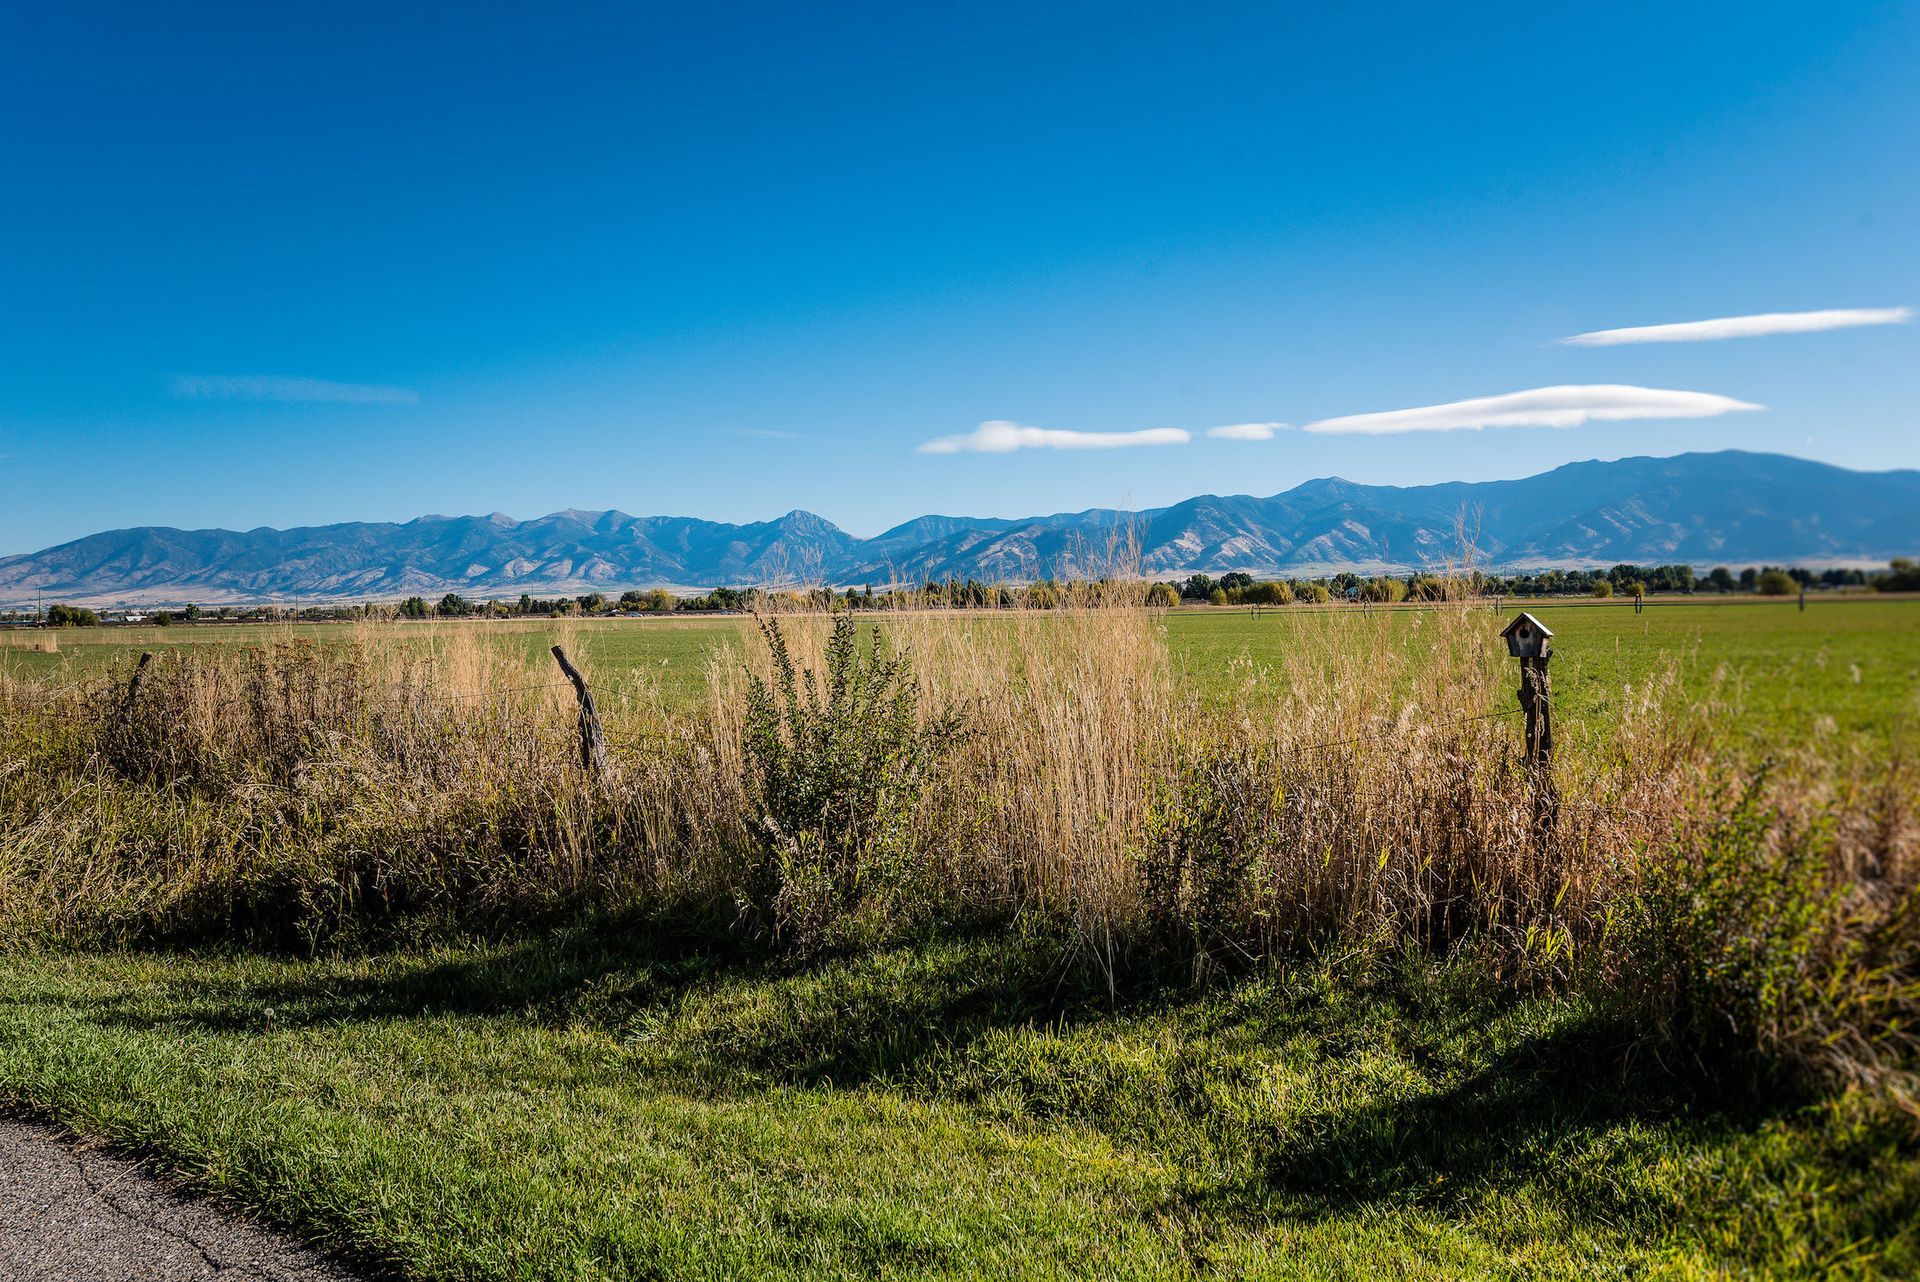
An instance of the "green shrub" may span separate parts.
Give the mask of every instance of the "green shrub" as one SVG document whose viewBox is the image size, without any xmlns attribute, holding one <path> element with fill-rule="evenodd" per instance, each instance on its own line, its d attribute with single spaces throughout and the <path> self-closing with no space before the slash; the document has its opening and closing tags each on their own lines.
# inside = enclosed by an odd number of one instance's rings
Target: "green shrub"
<svg viewBox="0 0 1920 1282">
<path fill-rule="evenodd" d="M 1149 816 L 1140 865 L 1140 881 L 1148 928 L 1156 944 L 1193 966 L 1196 980 L 1233 957 L 1250 957 L 1238 940 L 1239 926 L 1252 895 L 1249 880 L 1261 856 L 1274 842 L 1271 772 L 1260 751 L 1246 746 L 1203 751 L 1189 762 L 1174 785 L 1166 789 Z"/>
<path fill-rule="evenodd" d="M 1792 595 L 1797 592 L 1799 586 L 1795 579 L 1785 571 L 1776 569 L 1766 569 L 1759 574 L 1756 581 L 1756 590 L 1760 595 L 1777 596 Z"/>
<path fill-rule="evenodd" d="M 774 669 L 772 684 L 750 675 L 745 714 L 744 746 L 754 834 L 760 855 L 753 889 L 776 937 L 803 949 L 839 942 L 849 919 L 864 907 L 882 906 L 911 876 L 928 851 L 913 839 L 915 815 L 925 801 L 934 772 L 963 731 L 963 718 L 950 707 L 924 720 L 907 656 L 890 654 L 878 628 L 865 649 L 858 642 L 852 618 L 844 613 L 835 617 L 826 651 L 824 680 L 797 669 L 783 634 L 768 618 L 760 620 Z M 919 897 L 924 905 L 939 898 L 930 893 Z"/>
<path fill-rule="evenodd" d="M 1861 879 L 1835 851 L 1835 836 L 1826 826 L 1785 819 L 1761 801 L 1762 783 L 1756 780 L 1728 818 L 1652 862 L 1625 918 L 1614 969 L 1640 1023 L 1651 1035 L 1712 1060 L 1752 1055 L 1803 1070 L 1851 1079 L 1910 1073 L 1920 1062 L 1913 1030 L 1920 1012 L 1920 898 L 1914 887 L 1879 878 Z"/>
</svg>

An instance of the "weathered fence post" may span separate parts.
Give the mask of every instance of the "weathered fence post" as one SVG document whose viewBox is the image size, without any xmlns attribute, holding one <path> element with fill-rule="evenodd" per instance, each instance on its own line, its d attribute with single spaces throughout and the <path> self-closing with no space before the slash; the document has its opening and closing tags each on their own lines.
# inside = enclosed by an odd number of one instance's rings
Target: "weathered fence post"
<svg viewBox="0 0 1920 1282">
<path fill-rule="evenodd" d="M 1549 841 L 1557 823 L 1557 795 L 1552 774 L 1553 743 L 1551 693 L 1548 670 L 1553 632 L 1528 612 L 1519 613 L 1507 626 L 1501 634 L 1508 644 L 1510 654 L 1521 661 L 1521 682 L 1517 695 L 1525 716 L 1524 747 L 1533 807 L 1532 822 L 1537 841 Z"/>
<path fill-rule="evenodd" d="M 597 773 L 605 771 L 606 751 L 603 729 L 590 689 L 581 673 L 572 665 L 561 646 L 556 644 L 551 647 L 551 651 L 562 671 L 573 686 L 579 705 L 579 731 L 582 768 Z"/>
<path fill-rule="evenodd" d="M 138 694 L 145 672 L 155 656 L 151 652 L 142 652 L 138 659 L 125 694 L 120 712 L 120 718 L 123 728 L 130 725 Z"/>
</svg>

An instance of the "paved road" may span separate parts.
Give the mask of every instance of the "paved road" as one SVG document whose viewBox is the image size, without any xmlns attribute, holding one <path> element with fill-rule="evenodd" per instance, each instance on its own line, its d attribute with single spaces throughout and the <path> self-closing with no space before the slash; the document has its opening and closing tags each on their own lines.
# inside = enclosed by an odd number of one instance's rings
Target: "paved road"
<svg viewBox="0 0 1920 1282">
<path fill-rule="evenodd" d="M 357 1282 L 357 1275 L 209 1200 L 177 1196 L 138 1165 L 79 1144 L 51 1127 L 0 1117 L 0 1278 L 10 1282 L 192 1282 L 203 1278 L 233 1282 Z"/>
</svg>

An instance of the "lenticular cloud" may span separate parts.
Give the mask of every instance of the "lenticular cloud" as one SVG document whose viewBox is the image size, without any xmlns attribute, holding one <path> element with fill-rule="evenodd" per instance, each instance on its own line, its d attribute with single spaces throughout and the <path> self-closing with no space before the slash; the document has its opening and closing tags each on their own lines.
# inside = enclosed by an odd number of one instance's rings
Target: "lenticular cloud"
<svg viewBox="0 0 1920 1282">
<path fill-rule="evenodd" d="M 1290 425 L 1282 422 L 1253 422 L 1212 427 L 1205 430 L 1209 438 L 1246 441 L 1263 441 L 1272 439 L 1278 431 L 1287 429 Z"/>
<path fill-rule="evenodd" d="M 1092 432 L 1030 427 L 1007 421 L 988 421 L 980 424 L 972 433 L 930 439 L 917 448 L 921 454 L 1006 453 L 1027 449 L 1081 450 L 1183 444 L 1191 440 L 1191 432 L 1177 428 L 1159 428 L 1120 432 Z"/>
<path fill-rule="evenodd" d="M 1571 385 L 1541 388 L 1429 406 L 1324 419 L 1306 424 L 1304 431 L 1328 434 L 1371 434 L 1526 427 L 1571 428 L 1589 422 L 1716 417 L 1730 412 L 1759 410 L 1764 406 L 1704 392 L 1656 389 L 1624 385 Z"/>
<path fill-rule="evenodd" d="M 1758 314 L 1667 324 L 1612 329 L 1579 334 L 1558 340 L 1562 345 L 1605 346 L 1632 344 L 1715 341 L 1724 339 L 1815 332 L 1845 328 L 1902 323 L 1912 319 L 1911 307 L 1838 309 Z"/>
</svg>

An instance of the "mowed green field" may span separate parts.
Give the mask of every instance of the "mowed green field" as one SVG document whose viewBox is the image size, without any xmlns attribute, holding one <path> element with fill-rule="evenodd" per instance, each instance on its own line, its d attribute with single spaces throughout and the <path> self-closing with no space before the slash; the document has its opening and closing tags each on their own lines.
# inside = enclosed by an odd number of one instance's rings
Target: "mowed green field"
<svg viewBox="0 0 1920 1282">
<path fill-rule="evenodd" d="M 1605 715 L 1626 693 L 1675 665 L 1688 695 L 1727 704 L 1737 729 L 1769 737 L 1801 740 L 1830 719 L 1834 729 L 1888 736 L 1920 721 L 1920 599 L 1856 598 L 1816 599 L 1803 613 L 1792 600 L 1742 598 L 1650 604 L 1639 614 L 1627 602 L 1511 601 L 1483 613 L 1490 638 L 1517 609 L 1529 607 L 1556 631 L 1553 679 L 1561 717 L 1572 728 Z M 693 701 L 703 690 L 709 662 L 724 646 L 751 643 L 751 619 L 722 617 L 560 621 L 541 619 L 482 625 L 443 623 L 377 625 L 424 639 L 436 630 L 483 625 L 523 646 L 530 662 L 544 664 L 546 647 L 563 638 L 597 684 L 619 690 L 649 684 L 673 701 Z M 1184 609 L 1166 616 L 1169 647 L 1182 678 L 1218 694 L 1245 681 L 1250 666 L 1256 682 L 1275 680 L 1290 646 L 1323 646 L 1329 629 L 1352 625 L 1352 608 L 1249 611 L 1238 609 Z M 50 634 L 24 631 L 0 634 L 0 671 L 44 679 L 80 681 L 129 662 L 139 650 L 188 645 L 252 645 L 288 636 L 342 642 L 354 633 L 350 625 L 308 624 L 75 629 L 58 632 L 55 654 L 29 649 Z M 1385 612 L 1388 635 L 1412 638 L 1432 615 L 1426 608 L 1402 606 Z"/>
</svg>

